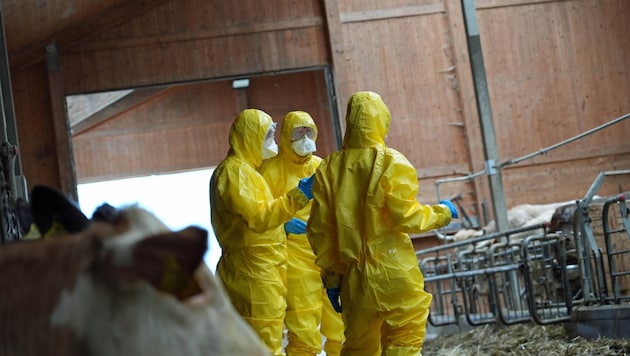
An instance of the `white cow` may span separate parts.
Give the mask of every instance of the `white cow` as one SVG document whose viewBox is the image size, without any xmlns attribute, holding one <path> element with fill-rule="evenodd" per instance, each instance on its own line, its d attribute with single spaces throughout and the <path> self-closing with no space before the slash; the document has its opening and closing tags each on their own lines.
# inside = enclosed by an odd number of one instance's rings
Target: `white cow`
<svg viewBox="0 0 630 356">
<path fill-rule="evenodd" d="M 0 246 L 0 356 L 51 355 L 123 356 L 226 355 L 270 355 L 268 351 L 252 330 L 233 309 L 221 286 L 202 261 L 207 245 L 207 231 L 193 226 L 173 233 L 149 211 L 132 206 L 117 211 L 107 219 L 90 221 L 81 231 L 56 237 L 14 243 Z M 49 219 L 57 222 L 70 215 L 58 214 Z"/>
<path fill-rule="evenodd" d="M 569 201 L 552 203 L 548 204 L 525 204 L 517 205 L 507 211 L 509 229 L 533 226 L 551 222 L 552 217 L 557 208 L 575 203 L 575 199 Z M 468 229 L 462 229 L 458 231 L 453 235 L 443 237 L 448 241 L 460 241 L 496 232 L 496 224 L 494 220 L 488 223 L 482 230 Z M 514 239 L 519 239 L 520 235 L 511 237 Z M 526 235 L 529 233 L 523 233 L 521 235 Z"/>
</svg>

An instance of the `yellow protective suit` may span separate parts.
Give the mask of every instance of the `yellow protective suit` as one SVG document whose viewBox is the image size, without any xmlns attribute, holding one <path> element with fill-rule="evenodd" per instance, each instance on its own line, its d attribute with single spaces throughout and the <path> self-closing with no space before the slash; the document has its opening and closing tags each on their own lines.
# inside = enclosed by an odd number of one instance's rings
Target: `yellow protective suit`
<svg viewBox="0 0 630 356">
<path fill-rule="evenodd" d="M 222 253 L 217 268 L 217 273 L 224 285 L 233 305 L 243 318 L 250 324 L 274 355 L 282 355 L 282 340 L 286 307 L 286 273 L 287 267 L 286 236 L 282 225 L 309 202 L 306 196 L 296 188 L 281 196 L 274 198 L 265 180 L 256 170 L 262 162 L 262 146 L 267 132 L 272 123 L 271 116 L 257 109 L 246 109 L 238 115 L 232 125 L 229 136 L 230 149 L 227 156 L 215 169 L 210 182 L 211 219 L 214 232 L 222 249 Z"/>
<path fill-rule="evenodd" d="M 285 321 L 288 331 L 287 355 L 316 355 L 321 352 L 322 334 L 326 336 L 326 351 L 328 356 L 339 355 L 344 337 L 341 316 L 335 312 L 325 294 L 320 275 L 320 269 L 315 263 L 315 255 L 305 234 L 288 234 L 287 240 L 288 254 L 288 278 L 287 313 Z M 296 186 L 300 179 L 311 176 L 320 164 L 321 158 L 311 153 L 305 156 L 297 155 L 291 147 L 293 129 L 299 127 L 310 127 L 314 133 L 312 139 L 316 140 L 317 128 L 311 116 L 304 111 L 292 111 L 285 116 L 281 129 L 278 156 L 264 161 L 259 171 L 266 179 L 274 196 L 281 196 Z M 310 204 L 295 215 L 306 222 L 310 213 Z"/>
<path fill-rule="evenodd" d="M 323 160 L 316 173 L 313 189 L 314 198 L 306 233 L 317 257 L 316 263 L 321 267 L 324 283 L 327 288 L 340 287 L 346 340 L 341 355 L 419 355 L 424 341 L 427 319 L 432 296 L 424 290 L 424 283 L 409 233 L 420 233 L 447 225 L 451 219 L 450 210 L 444 205 L 422 205 L 416 199 L 418 183 L 416 170 L 402 154 L 386 146 L 384 140 L 389 128 L 390 112 L 378 94 L 371 92 L 357 92 L 350 98 L 347 109 L 346 128 L 342 149 Z"/>
</svg>

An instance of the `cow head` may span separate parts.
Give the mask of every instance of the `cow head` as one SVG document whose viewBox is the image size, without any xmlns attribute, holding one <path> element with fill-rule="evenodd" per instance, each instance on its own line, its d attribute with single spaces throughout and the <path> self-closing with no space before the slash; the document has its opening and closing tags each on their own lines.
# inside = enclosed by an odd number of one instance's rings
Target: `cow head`
<svg viewBox="0 0 630 356">
<path fill-rule="evenodd" d="M 54 350 L 63 355 L 172 355 L 176 354 L 197 355 L 213 354 L 268 355 L 268 351 L 251 329 L 234 310 L 221 286 L 202 261 L 207 247 L 207 231 L 194 226 L 178 231 L 172 231 L 152 213 L 137 206 L 119 208 L 103 205 L 88 220 L 76 204 L 51 188 L 37 186 L 31 195 L 30 214 L 33 224 L 47 237 L 0 246 L 0 288 L 4 293 L 0 309 L 0 333 L 5 341 L 0 344 L 0 354 L 41 355 Z"/>
</svg>

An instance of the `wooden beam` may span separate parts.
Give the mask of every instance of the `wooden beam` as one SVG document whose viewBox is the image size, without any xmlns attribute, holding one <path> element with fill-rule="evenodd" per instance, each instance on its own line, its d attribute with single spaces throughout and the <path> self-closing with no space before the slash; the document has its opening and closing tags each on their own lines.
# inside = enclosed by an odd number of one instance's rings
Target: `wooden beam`
<svg viewBox="0 0 630 356">
<path fill-rule="evenodd" d="M 172 0 L 129 0 L 123 3 L 118 3 L 84 21 L 69 26 L 40 40 L 9 54 L 9 60 L 12 72 L 21 70 L 44 60 L 46 53 L 45 49 L 48 44 L 54 42 L 56 43 L 57 51 L 64 51 L 81 42 L 89 39 L 108 29 L 128 21 L 161 5 Z"/>
<path fill-rule="evenodd" d="M 46 61 L 48 76 L 51 107 L 52 116 L 56 146 L 56 153 L 60 185 L 61 191 L 78 202 L 78 197 L 77 184 L 75 175 L 71 142 L 69 131 L 69 125 L 65 110 L 65 97 L 63 93 L 63 79 L 59 65 L 57 48 L 55 42 L 46 46 Z"/>
<path fill-rule="evenodd" d="M 197 30 L 193 32 L 185 32 L 170 34 L 163 34 L 151 36 L 144 36 L 140 38 L 118 39 L 110 41 L 103 41 L 86 44 L 81 47 L 81 51 L 96 51 L 106 49 L 114 49 L 155 45 L 162 45 L 166 43 L 175 42 L 191 41 L 209 39 L 232 36 L 242 36 L 252 34 L 257 34 L 267 32 L 275 32 L 322 26 L 323 20 L 320 16 L 309 17 L 283 20 L 255 22 L 202 30 Z"/>
<path fill-rule="evenodd" d="M 347 23 L 369 21 L 414 16 L 426 15 L 445 12 L 445 8 L 442 2 L 436 2 L 427 4 L 411 6 L 406 6 L 384 9 L 342 13 L 340 17 L 342 23 Z"/>
<path fill-rule="evenodd" d="M 553 2 L 555 3 L 563 1 L 576 1 L 574 0 L 477 0 L 476 7 L 478 9 L 486 9 L 516 6 L 530 5 L 546 3 Z"/>
<path fill-rule="evenodd" d="M 427 15 L 446 12 L 445 6 L 442 1 L 418 5 L 403 6 L 373 10 L 350 12 L 341 13 L 340 16 L 341 23 L 348 23 L 381 20 L 404 17 Z M 532 5 L 552 2 L 569 1 L 576 1 L 574 0 L 477 0 L 476 9 L 486 9 L 515 6 Z"/>
<path fill-rule="evenodd" d="M 110 105 L 75 123 L 71 127 L 72 136 L 76 136 L 118 115 L 146 102 L 168 90 L 168 88 L 153 88 L 151 89 L 138 89 L 118 100 L 114 102 Z"/>
<path fill-rule="evenodd" d="M 339 129 L 339 135 L 344 136 L 340 133 L 345 129 L 345 120 L 342 120 L 343 116 L 343 109 L 345 109 L 345 103 L 340 103 L 340 90 L 345 90 L 346 84 L 348 78 L 342 76 L 343 70 L 338 70 L 345 67 L 344 58 L 344 39 L 343 32 L 338 5 L 338 1 L 332 0 L 323 0 L 324 6 L 324 10 L 326 17 L 326 30 L 332 66 L 331 69 L 332 76 L 331 85 L 335 95 L 331 104 L 337 115 L 332 115 L 331 120 L 337 118 L 337 122 L 331 124 Z M 339 141 L 336 145 L 340 146 Z"/>
</svg>

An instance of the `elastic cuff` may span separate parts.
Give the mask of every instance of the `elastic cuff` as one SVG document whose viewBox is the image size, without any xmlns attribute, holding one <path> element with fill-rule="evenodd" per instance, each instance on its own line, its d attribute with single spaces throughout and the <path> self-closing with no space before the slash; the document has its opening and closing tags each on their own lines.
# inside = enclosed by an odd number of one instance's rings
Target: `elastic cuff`
<svg viewBox="0 0 630 356">
<path fill-rule="evenodd" d="M 321 277 L 322 275 L 322 279 L 324 286 L 324 288 L 328 289 L 329 288 L 339 288 L 341 285 L 342 276 L 334 272 L 322 272 Z"/>
<path fill-rule="evenodd" d="M 294 188 L 287 193 L 287 195 L 291 201 L 293 201 L 298 204 L 302 207 L 306 206 L 310 200 L 309 200 L 303 192 L 298 188 Z"/>
</svg>

